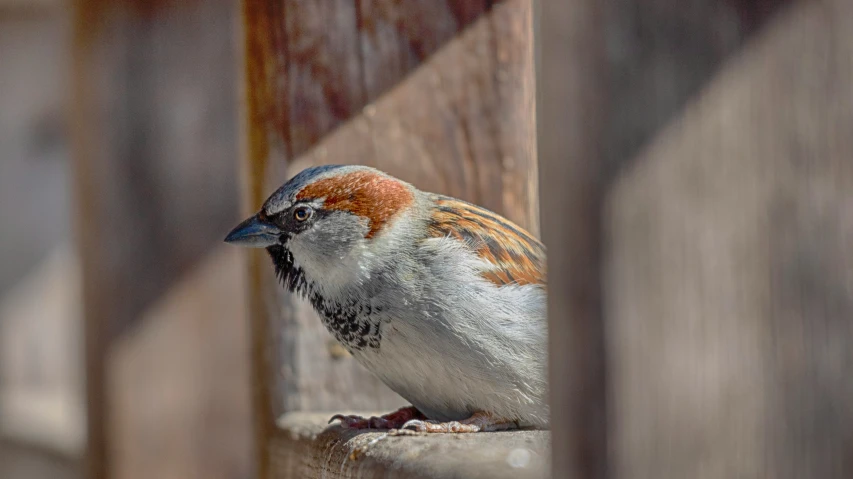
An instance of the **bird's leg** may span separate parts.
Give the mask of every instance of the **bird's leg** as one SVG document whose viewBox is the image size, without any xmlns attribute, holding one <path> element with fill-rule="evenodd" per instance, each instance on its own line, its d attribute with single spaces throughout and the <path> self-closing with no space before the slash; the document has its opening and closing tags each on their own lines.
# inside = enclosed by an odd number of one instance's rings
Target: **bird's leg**
<svg viewBox="0 0 853 479">
<path fill-rule="evenodd" d="M 405 424 L 413 420 L 425 419 L 425 416 L 413 406 L 409 406 L 400 409 L 394 412 L 377 417 L 364 418 L 363 416 L 351 415 L 347 416 L 338 414 L 330 418 L 329 423 L 339 420 L 342 427 L 352 429 L 391 429 L 400 428 Z"/>
<path fill-rule="evenodd" d="M 436 433 L 463 433 L 486 432 L 514 429 L 518 427 L 517 422 L 494 416 L 487 412 L 477 412 L 467 419 L 460 421 L 453 421 L 440 423 L 436 422 L 413 419 L 405 423 L 401 428 L 412 430 L 419 432 Z"/>
</svg>

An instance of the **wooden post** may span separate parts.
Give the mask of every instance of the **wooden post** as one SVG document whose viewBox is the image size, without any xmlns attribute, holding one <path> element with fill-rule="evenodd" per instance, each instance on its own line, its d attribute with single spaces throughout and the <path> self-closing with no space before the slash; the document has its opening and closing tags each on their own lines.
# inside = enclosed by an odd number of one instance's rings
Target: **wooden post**
<svg viewBox="0 0 853 479">
<path fill-rule="evenodd" d="M 221 2 L 109 2 L 98 0 L 74 1 L 72 128 L 77 218 L 77 237 L 82 261 L 85 322 L 89 473 L 92 478 L 105 478 L 113 471 L 108 450 L 116 445 L 108 432 L 127 411 L 114 411 L 110 360 L 116 340 L 146 327 L 138 321 L 143 311 L 170 288 L 177 277 L 202 258 L 236 219 L 237 182 L 234 178 L 233 160 L 236 150 L 236 111 L 232 28 L 233 8 Z"/>
<path fill-rule="evenodd" d="M 552 477 L 607 478 L 606 372 L 601 294 L 601 269 L 602 247 L 601 218 L 603 200 L 602 175 L 602 141 L 604 113 L 604 40 L 599 2 L 595 0 L 568 2 L 539 2 L 537 41 L 540 51 L 537 66 L 537 127 L 539 162 L 542 178 L 540 190 L 543 240 L 548 250 L 548 290 L 551 407 L 552 415 Z"/>
<path fill-rule="evenodd" d="M 653 143 L 618 183 L 608 202 L 606 225 L 611 246 L 607 270 L 608 344 L 612 465 L 616 476 L 641 478 L 800 477 L 845 478 L 853 476 L 853 388 L 849 377 L 853 364 L 853 180 L 853 61 L 853 5 L 845 0 L 797 3 L 770 22 Z"/>
<path fill-rule="evenodd" d="M 537 231 L 531 20 L 531 2 L 524 0 L 492 2 L 338 1 L 311 3 L 288 1 L 243 2 L 246 62 L 244 92 L 246 194 L 244 213 L 257 210 L 264 198 L 292 174 L 313 163 L 357 163 L 375 166 L 425 189 L 462 197 L 503 213 L 523 225 Z M 260 477 L 272 477 L 270 457 L 275 418 L 288 410 L 384 410 L 403 402 L 336 347 L 310 308 L 285 294 L 275 280 L 271 266 L 262 254 L 250 254 L 250 308 L 253 328 L 254 370 Z"/>
</svg>

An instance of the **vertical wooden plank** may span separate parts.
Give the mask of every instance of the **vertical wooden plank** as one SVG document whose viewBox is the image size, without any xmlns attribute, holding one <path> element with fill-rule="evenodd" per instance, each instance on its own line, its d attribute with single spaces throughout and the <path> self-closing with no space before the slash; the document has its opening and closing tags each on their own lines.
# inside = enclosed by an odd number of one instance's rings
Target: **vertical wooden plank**
<svg viewBox="0 0 853 479">
<path fill-rule="evenodd" d="M 360 112 L 361 108 L 395 85 L 405 76 L 456 34 L 482 15 L 490 6 L 486 0 L 476 0 L 472 2 L 406 0 L 402 1 L 370 0 L 354 2 L 350 0 L 336 0 L 323 2 L 283 1 L 280 6 L 279 47 L 286 60 L 283 64 L 287 86 L 282 92 L 288 97 L 289 140 L 286 147 L 290 157 L 296 157 L 318 142 L 321 137 Z"/>
<path fill-rule="evenodd" d="M 85 446 L 85 420 L 82 385 L 82 316 L 79 312 L 79 278 L 69 242 L 73 211 L 68 202 L 70 183 L 68 134 L 64 120 L 65 86 L 71 78 L 67 58 L 70 17 L 57 1 L 0 1 L 0 179 L 0 277 L 0 457 L 0 477 L 41 477 L 64 476 L 75 470 L 70 461 L 62 467 L 48 467 L 53 460 L 47 456 L 58 453 L 73 459 L 79 459 Z M 28 445 L 24 448 L 12 446 L 14 442 Z"/>
<path fill-rule="evenodd" d="M 118 479 L 184 478 L 228 479 L 249 477 L 253 460 L 250 398 L 248 321 L 245 308 L 244 265 L 238 251 L 223 245 L 172 287 L 169 292 L 147 310 L 140 321 L 143 326 L 132 335 L 125 335 L 111 345 L 108 381 L 110 406 L 115 413 L 108 425 L 108 449 L 112 464 L 110 475 Z"/>
<path fill-rule="evenodd" d="M 107 2 L 99 0 L 76 0 L 73 4 L 74 14 L 72 118 L 78 239 L 83 271 L 90 473 L 92 477 L 107 477 L 111 470 L 106 429 L 115 411 L 108 379 L 113 340 L 146 326 L 137 321 L 141 312 L 169 288 L 177 277 L 202 258 L 236 217 L 237 192 L 232 168 L 236 142 L 232 32 L 233 7 L 221 2 Z"/>
<path fill-rule="evenodd" d="M 75 80 L 79 85 L 75 98 L 79 120 L 75 124 L 80 151 L 75 157 L 87 184 L 79 189 L 82 196 L 89 196 L 93 220 L 82 230 L 88 249 L 97 249 L 103 283 L 99 288 L 104 301 L 111 301 L 107 333 L 115 335 L 132 326 L 135 316 L 170 285 L 170 280 L 201 257 L 236 216 L 236 184 L 228 161 L 236 150 L 233 56 L 231 45 L 231 13 L 228 6 L 207 6 L 202 2 L 157 11 L 156 5 L 78 0 L 75 6 Z M 199 79 L 198 73 L 216 71 Z"/>
<path fill-rule="evenodd" d="M 366 102 L 361 69 L 359 45 L 358 3 L 350 0 L 328 0 L 324 2 L 310 2 L 288 1 L 283 2 L 285 20 L 284 39 L 286 49 L 288 89 L 286 93 L 290 100 L 288 122 L 290 133 L 288 148 L 291 156 L 296 156 L 318 141 L 321 136 L 351 116 Z"/>
<path fill-rule="evenodd" d="M 85 245 L 97 243 L 96 187 L 97 183 L 94 164 L 90 160 L 97 149 L 97 135 L 90 124 L 97 108 L 93 104 L 95 86 L 92 77 L 97 73 L 91 70 L 91 49 L 95 40 L 93 36 L 94 26 L 99 24 L 99 16 L 82 1 L 74 4 L 72 87 L 74 92 L 72 110 L 76 120 L 72 125 L 72 145 L 74 157 L 74 172 L 77 242 L 80 251 L 84 313 L 84 350 L 87 438 L 85 468 L 87 477 L 94 479 L 103 479 L 108 477 L 109 464 L 107 454 L 106 424 L 109 418 L 106 406 L 105 378 L 107 350 L 107 325 L 110 314 L 102 304 L 98 280 L 100 272 L 105 270 L 99 255 Z"/>
<path fill-rule="evenodd" d="M 620 0 L 609 0 L 602 5 L 608 72 L 606 80 L 608 87 L 607 121 L 604 126 L 604 154 L 606 183 L 623 170 L 689 102 L 711 79 L 728 58 L 736 54 L 745 42 L 789 0 L 693 0 L 689 2 Z"/>
<path fill-rule="evenodd" d="M 492 6 L 484 1 L 465 6 L 458 2 L 363 2 L 356 11 L 335 3 L 305 6 L 294 2 L 244 2 L 245 75 L 244 110 L 246 149 L 244 163 L 248 185 L 246 212 L 255 210 L 266 196 L 297 170 L 317 163 L 358 163 L 376 166 L 428 190 L 447 193 L 481 203 L 536 231 L 537 219 L 531 20 L 530 1 L 510 0 Z M 272 475 L 268 461 L 268 439 L 275 417 L 289 410 L 383 409 L 402 404 L 401 400 L 339 350 L 309 306 L 290 297 L 279 286 L 264 254 L 250 253 L 250 302 L 253 327 L 257 417 L 261 477 Z M 355 42 L 357 67 L 353 67 L 350 42 Z M 323 34 L 340 26 L 333 36 Z"/>
<path fill-rule="evenodd" d="M 3 64 L 0 68 L 0 186 L 0 221 L 4 226 L 0 235 L 0 295 L 10 289 L 53 249 L 66 240 L 71 224 L 70 208 L 66 207 L 69 187 L 67 163 L 69 151 L 67 132 L 63 121 L 64 105 L 63 87 L 69 80 L 69 65 L 64 61 L 67 45 L 63 41 L 69 34 L 70 18 L 60 9 L 34 1 L 27 10 L 26 5 L 14 2 L 5 9 L 0 8 L 0 57 Z"/>
<path fill-rule="evenodd" d="M 401 2 L 392 0 L 362 0 L 358 2 L 358 12 L 363 80 L 366 102 L 377 100 L 381 94 L 396 85 L 401 79 L 460 31 L 468 26 L 490 8 L 493 2 L 486 0 L 471 0 L 463 2 L 442 0 L 434 1 L 405 0 Z"/>
<path fill-rule="evenodd" d="M 601 218 L 603 199 L 602 176 L 602 143 L 604 99 L 604 54 L 600 1 L 578 0 L 570 2 L 541 2 L 538 24 L 539 62 L 537 66 L 537 135 L 541 178 L 540 195 L 543 239 L 548 251 L 548 296 L 551 404 L 552 418 L 552 472 L 554 477 L 603 478 L 608 476 L 607 456 L 606 375 L 601 290 L 602 231 Z"/>
<path fill-rule="evenodd" d="M 649 148 L 621 180 L 609 201 L 607 222 L 611 248 L 608 270 L 608 320 L 614 469 L 620 477 L 652 478 L 669 477 L 716 478 L 720 477 L 845 478 L 853 475 L 853 384 L 849 379 L 853 361 L 853 207 L 853 135 L 853 5 L 846 0 L 798 3 L 772 21 Z"/>
<path fill-rule="evenodd" d="M 242 4 L 242 35 L 243 61 L 241 118 L 244 189 L 244 212 L 249 212 L 262 203 L 269 186 L 268 176 L 275 176 L 269 166 L 274 147 L 278 155 L 286 158 L 283 149 L 289 138 L 286 117 L 286 95 L 276 95 L 275 80 L 286 66 L 275 48 L 283 49 L 280 39 L 283 35 L 283 15 L 280 2 L 264 2 L 243 0 Z M 266 298 L 275 297 L 269 278 L 264 274 L 265 258 L 261 251 L 249 251 L 247 293 L 250 325 L 252 401 L 255 448 L 255 474 L 262 479 L 270 478 L 269 441 L 275 426 L 273 407 L 274 397 L 278 392 L 273 384 L 276 377 L 273 366 L 271 333 L 274 329 L 273 316 Z"/>
</svg>

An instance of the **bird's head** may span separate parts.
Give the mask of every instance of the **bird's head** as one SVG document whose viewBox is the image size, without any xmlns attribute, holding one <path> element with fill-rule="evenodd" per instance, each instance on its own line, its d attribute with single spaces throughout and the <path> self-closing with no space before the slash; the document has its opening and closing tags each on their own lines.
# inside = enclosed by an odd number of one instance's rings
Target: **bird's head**
<svg viewBox="0 0 853 479">
<path fill-rule="evenodd" d="M 259 212 L 244 221 L 231 231 L 224 240 L 229 243 L 247 247 L 266 248 L 272 258 L 278 273 L 290 290 L 302 290 L 306 275 L 310 280 L 330 281 L 334 278 L 342 280 L 363 268 L 366 258 L 379 254 L 379 244 L 392 224 L 413 206 L 416 190 L 409 185 L 370 167 L 333 165 L 308 168 L 296 175 L 271 195 L 265 202 Z"/>
</svg>

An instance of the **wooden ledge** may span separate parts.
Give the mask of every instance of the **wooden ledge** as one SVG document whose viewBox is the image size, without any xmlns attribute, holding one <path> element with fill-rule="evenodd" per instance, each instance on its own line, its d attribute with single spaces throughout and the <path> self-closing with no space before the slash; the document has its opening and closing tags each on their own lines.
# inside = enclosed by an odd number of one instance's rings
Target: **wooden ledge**
<svg viewBox="0 0 853 479">
<path fill-rule="evenodd" d="M 369 432 L 346 430 L 337 425 L 329 426 L 325 423 L 333 413 L 290 413 L 281 417 L 278 422 L 279 428 L 270 444 L 272 478 L 371 478 L 375 477 L 398 478 L 507 478 L 520 479 L 548 477 L 550 433 L 546 431 L 520 431 L 466 434 L 389 436 L 384 432 Z"/>
</svg>

